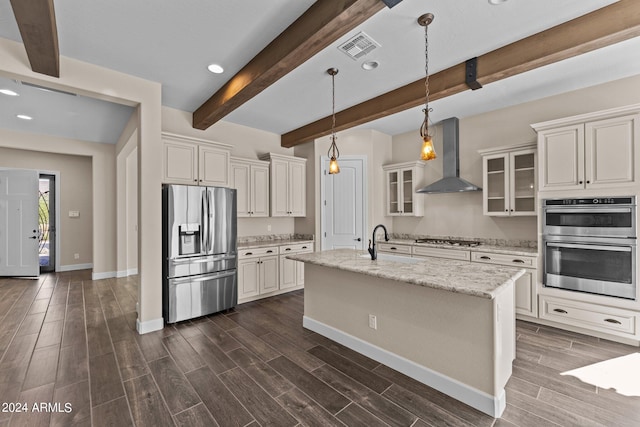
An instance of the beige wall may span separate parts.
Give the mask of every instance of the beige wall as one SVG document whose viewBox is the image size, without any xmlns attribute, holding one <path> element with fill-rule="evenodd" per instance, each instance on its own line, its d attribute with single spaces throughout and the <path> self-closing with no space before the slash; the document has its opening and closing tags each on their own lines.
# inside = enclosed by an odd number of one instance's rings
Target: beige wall
<svg viewBox="0 0 640 427">
<path fill-rule="evenodd" d="M 7 77 L 131 106 L 138 106 L 139 118 L 138 130 L 139 212 L 140 256 L 139 260 L 140 274 L 138 326 L 142 332 L 162 328 L 161 255 L 161 195 L 159 189 L 161 181 L 161 169 L 156 166 L 161 163 L 161 84 L 64 57 L 60 58 L 61 76 L 57 78 L 32 72 L 23 44 L 0 38 L 0 74 Z M 5 138 L 0 138 L 0 145 L 43 151 L 62 151 L 70 149 L 73 154 L 92 156 L 93 186 L 93 278 L 110 277 L 116 273 L 116 161 L 114 144 L 91 144 L 75 141 L 70 146 L 68 141 L 57 139 L 46 144 L 41 143 L 42 138 L 35 138 L 29 134 L 15 134 L 15 140 L 9 141 Z"/>
<path fill-rule="evenodd" d="M 262 154 L 270 152 L 286 155 L 294 155 L 294 150 L 280 147 L 280 135 L 228 122 L 217 122 L 205 131 L 192 128 L 192 117 L 191 113 L 186 112 L 166 107 L 162 107 L 162 130 L 166 132 L 224 143 L 232 145 L 231 156 L 238 157 L 256 159 Z M 273 234 L 289 234 L 294 232 L 294 218 L 238 218 L 238 233 L 239 237 L 246 236 Z"/>
<path fill-rule="evenodd" d="M 367 168 L 365 177 L 367 188 L 367 219 L 366 230 L 371 230 L 375 224 L 382 223 L 389 225 L 389 221 L 384 217 L 384 207 L 381 197 L 384 186 L 383 182 L 384 178 L 381 167 L 391 161 L 391 137 L 376 131 L 361 129 L 354 129 L 341 132 L 337 134 L 337 143 L 341 156 L 355 155 L 364 156 L 367 160 Z M 321 157 L 326 156 L 330 143 L 329 137 L 323 137 L 296 147 L 295 155 L 307 158 L 307 218 L 300 218 L 296 220 L 296 232 L 316 235 L 316 250 L 320 250 L 321 222 Z"/>
<path fill-rule="evenodd" d="M 60 208 L 60 227 L 57 231 L 56 236 L 60 244 L 60 251 L 57 255 L 62 271 L 73 265 L 85 265 L 93 263 L 92 246 L 92 223 L 93 219 L 92 204 L 92 164 L 91 157 L 59 154 L 0 147 L 0 167 L 5 168 L 31 169 L 40 171 L 59 172 L 59 183 L 60 192 L 57 196 Z M 70 218 L 68 212 L 72 210 L 81 212 L 78 218 Z M 79 254 L 79 259 L 74 258 L 75 253 Z"/>
<path fill-rule="evenodd" d="M 460 119 L 460 177 L 482 187 L 482 162 L 478 150 L 488 148 L 536 141 L 536 134 L 529 125 L 533 123 L 632 104 L 640 102 L 640 75 L 543 99 Z M 393 231 L 397 233 L 424 234 L 442 236 L 492 238 L 514 240 L 537 240 L 536 217 L 523 217 L 505 218 L 484 216 L 482 212 L 482 192 L 418 195 L 423 200 L 425 214 L 423 218 L 393 218 Z M 393 163 L 416 160 L 421 142 L 417 130 L 393 137 Z M 426 182 L 430 183 L 442 178 L 442 155 L 435 160 L 427 162 L 425 169 Z M 442 154 L 442 131 L 440 126 L 436 126 L 435 146 L 437 153 Z"/>
</svg>

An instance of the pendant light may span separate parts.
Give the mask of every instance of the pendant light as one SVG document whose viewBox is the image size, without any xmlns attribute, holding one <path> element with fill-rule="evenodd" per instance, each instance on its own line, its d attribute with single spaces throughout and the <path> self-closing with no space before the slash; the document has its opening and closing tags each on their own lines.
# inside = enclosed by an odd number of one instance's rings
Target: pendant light
<svg viewBox="0 0 640 427">
<path fill-rule="evenodd" d="M 428 26 L 433 20 L 435 16 L 431 13 L 427 13 L 418 17 L 418 23 L 425 28 L 425 98 L 424 119 L 420 129 L 420 135 L 423 141 L 421 152 L 421 160 L 432 160 L 436 158 L 436 154 L 433 145 L 432 136 L 429 131 L 429 114 L 431 110 L 429 107 L 429 74 L 428 67 L 429 63 L 428 56 Z"/>
<path fill-rule="evenodd" d="M 339 157 L 339 151 L 336 144 L 335 125 L 335 76 L 338 72 L 338 69 L 334 68 L 327 69 L 328 74 L 332 76 L 332 119 L 331 140 L 331 144 L 328 151 L 327 155 L 330 159 L 329 168 L 329 174 L 336 174 L 340 172 L 340 169 L 337 161 Z"/>
</svg>

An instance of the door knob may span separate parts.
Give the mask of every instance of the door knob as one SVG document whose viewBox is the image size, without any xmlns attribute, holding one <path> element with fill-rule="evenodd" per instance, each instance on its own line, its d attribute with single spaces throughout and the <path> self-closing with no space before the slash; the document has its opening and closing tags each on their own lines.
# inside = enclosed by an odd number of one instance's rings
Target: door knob
<svg viewBox="0 0 640 427">
<path fill-rule="evenodd" d="M 363 240 L 359 237 L 353 240 L 358 241 L 359 241 L 359 242 Z"/>
</svg>

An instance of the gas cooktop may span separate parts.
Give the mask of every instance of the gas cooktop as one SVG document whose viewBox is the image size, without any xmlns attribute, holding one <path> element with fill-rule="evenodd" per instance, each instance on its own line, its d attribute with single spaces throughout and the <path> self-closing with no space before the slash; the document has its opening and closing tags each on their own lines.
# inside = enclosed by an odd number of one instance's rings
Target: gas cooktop
<svg viewBox="0 0 640 427">
<path fill-rule="evenodd" d="M 455 246 L 460 246 L 473 247 L 478 246 L 482 243 L 475 241 L 461 240 L 449 239 L 427 238 L 423 238 L 419 239 L 415 239 L 415 243 L 426 243 L 446 245 Z"/>
</svg>

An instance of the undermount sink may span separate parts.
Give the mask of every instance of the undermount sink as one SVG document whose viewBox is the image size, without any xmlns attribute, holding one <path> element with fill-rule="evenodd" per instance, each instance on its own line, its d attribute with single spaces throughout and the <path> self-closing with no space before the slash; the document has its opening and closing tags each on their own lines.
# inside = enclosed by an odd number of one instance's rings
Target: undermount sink
<svg viewBox="0 0 640 427">
<path fill-rule="evenodd" d="M 386 261 L 391 261 L 410 264 L 415 264 L 420 262 L 421 260 L 417 258 L 413 258 L 404 256 L 392 255 L 390 254 L 378 253 L 376 259 Z M 366 258 L 371 259 L 370 255 L 366 254 L 361 256 L 361 258 Z"/>
</svg>

